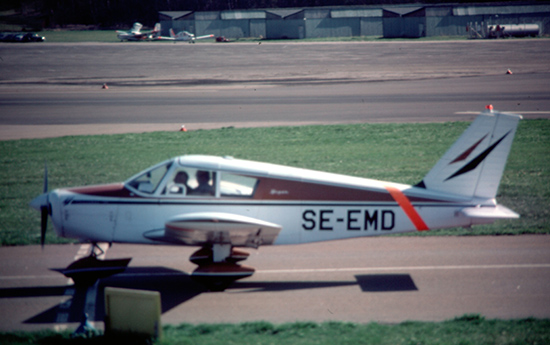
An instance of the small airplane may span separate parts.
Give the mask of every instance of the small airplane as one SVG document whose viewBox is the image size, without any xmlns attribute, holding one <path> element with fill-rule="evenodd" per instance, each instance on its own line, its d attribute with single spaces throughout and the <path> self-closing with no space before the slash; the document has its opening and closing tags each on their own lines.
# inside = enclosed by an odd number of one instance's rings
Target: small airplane
<svg viewBox="0 0 550 345">
<path fill-rule="evenodd" d="M 158 40 L 162 40 L 175 41 L 173 42 L 180 41 L 187 41 L 190 43 L 195 43 L 195 40 L 201 39 L 212 38 L 215 36 L 213 34 L 201 36 L 196 37 L 195 35 L 186 31 L 182 31 L 176 34 L 175 34 L 173 29 L 170 29 L 170 37 L 163 36 L 159 36 L 154 39 Z"/>
<path fill-rule="evenodd" d="M 33 200 L 29 205 L 42 213 L 41 241 L 44 246 L 47 217 L 51 217 L 58 236 L 88 241 L 96 247 L 99 242 L 195 246 L 200 247 L 189 259 L 198 266 L 191 274 L 213 290 L 224 290 L 235 280 L 251 276 L 255 269 L 238 263 L 250 255 L 240 248 L 257 248 L 263 245 L 297 244 L 445 228 L 487 224 L 499 219 L 519 218 L 518 214 L 497 203 L 495 198 L 521 115 L 497 112 L 488 106 L 417 185 L 408 185 L 225 157 L 186 155 L 173 158 L 153 166 L 120 183 L 59 189 L 48 192 L 46 168 L 44 180 L 44 193 Z M 75 262 L 66 269 L 76 274 L 90 269 L 89 264 L 103 271 L 121 272 L 116 265 L 86 258 L 86 263 Z"/>
<path fill-rule="evenodd" d="M 136 21 L 130 31 L 116 31 L 118 39 L 122 41 L 126 40 L 127 41 L 136 41 L 153 40 L 160 35 L 161 27 L 161 23 L 156 23 L 152 31 L 145 32 L 141 32 L 142 24 Z"/>
</svg>

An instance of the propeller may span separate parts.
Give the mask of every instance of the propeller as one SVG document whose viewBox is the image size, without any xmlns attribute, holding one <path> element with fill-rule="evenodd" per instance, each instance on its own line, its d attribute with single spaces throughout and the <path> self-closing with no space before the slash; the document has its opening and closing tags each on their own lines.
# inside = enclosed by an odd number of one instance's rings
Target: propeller
<svg viewBox="0 0 550 345">
<path fill-rule="evenodd" d="M 44 248 L 47 225 L 48 216 L 51 215 L 51 206 L 49 201 L 48 184 L 48 178 L 47 163 L 45 163 L 44 176 L 44 181 L 43 194 L 42 194 L 31 201 L 30 206 L 35 209 L 41 211 L 41 244 L 42 248 Z"/>
</svg>

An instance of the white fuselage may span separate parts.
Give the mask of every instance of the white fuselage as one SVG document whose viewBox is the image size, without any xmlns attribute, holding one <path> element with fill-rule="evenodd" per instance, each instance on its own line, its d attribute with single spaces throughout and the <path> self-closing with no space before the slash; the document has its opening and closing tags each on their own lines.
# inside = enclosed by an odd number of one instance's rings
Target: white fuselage
<svg viewBox="0 0 550 345">
<path fill-rule="evenodd" d="M 474 221 L 460 212 L 465 208 L 483 205 L 489 206 L 494 205 L 494 200 L 474 200 L 409 186 L 334 174 L 224 158 L 201 156 L 185 156 L 173 160 L 154 193 L 149 190 L 145 193 L 133 187 L 131 183 L 56 190 L 50 193 L 51 213 L 55 228 L 59 236 L 102 242 L 135 243 L 159 243 L 146 237 L 146 233 L 164 229 L 167 220 L 181 215 L 205 212 L 215 212 L 245 216 L 281 225 L 282 229 L 273 244 L 293 244 L 451 227 L 463 227 L 472 225 Z M 225 173 L 252 176 L 258 180 L 254 197 L 243 198 L 235 195 L 224 195 L 223 191 L 211 196 L 173 196 L 161 191 L 164 185 L 168 184 L 174 171 L 186 166 L 208 169 L 219 176 L 214 183 L 221 187 Z M 389 193 L 390 188 L 409 199 L 409 205 L 398 202 Z M 423 222 L 426 228 L 421 228 L 418 222 Z M 411 207 L 416 215 L 411 215 Z M 477 218 L 476 223 L 483 223 Z"/>
</svg>

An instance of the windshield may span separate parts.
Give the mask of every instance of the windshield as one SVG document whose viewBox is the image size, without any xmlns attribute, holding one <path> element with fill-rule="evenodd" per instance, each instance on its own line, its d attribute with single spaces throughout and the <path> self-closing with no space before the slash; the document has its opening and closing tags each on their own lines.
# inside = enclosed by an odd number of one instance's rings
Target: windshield
<svg viewBox="0 0 550 345">
<path fill-rule="evenodd" d="M 143 193 L 151 194 L 155 193 L 156 190 L 166 173 L 172 164 L 172 162 L 168 162 L 162 165 L 154 167 L 128 182 L 128 185 L 139 191 Z"/>
</svg>

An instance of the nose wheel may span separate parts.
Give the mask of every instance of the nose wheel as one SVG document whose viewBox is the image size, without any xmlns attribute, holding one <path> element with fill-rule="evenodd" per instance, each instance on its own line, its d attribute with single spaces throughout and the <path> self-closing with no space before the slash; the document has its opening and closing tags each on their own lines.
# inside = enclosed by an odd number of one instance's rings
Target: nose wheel
<svg viewBox="0 0 550 345">
<path fill-rule="evenodd" d="M 190 256 L 190 261 L 199 266 L 193 271 L 192 276 L 195 280 L 206 286 L 211 291 L 223 291 L 231 285 L 234 281 L 251 276 L 256 270 L 252 267 L 238 264 L 237 262 L 244 260 L 250 255 L 247 252 L 234 248 L 229 244 L 213 244 L 215 245 L 201 248 Z"/>
</svg>

